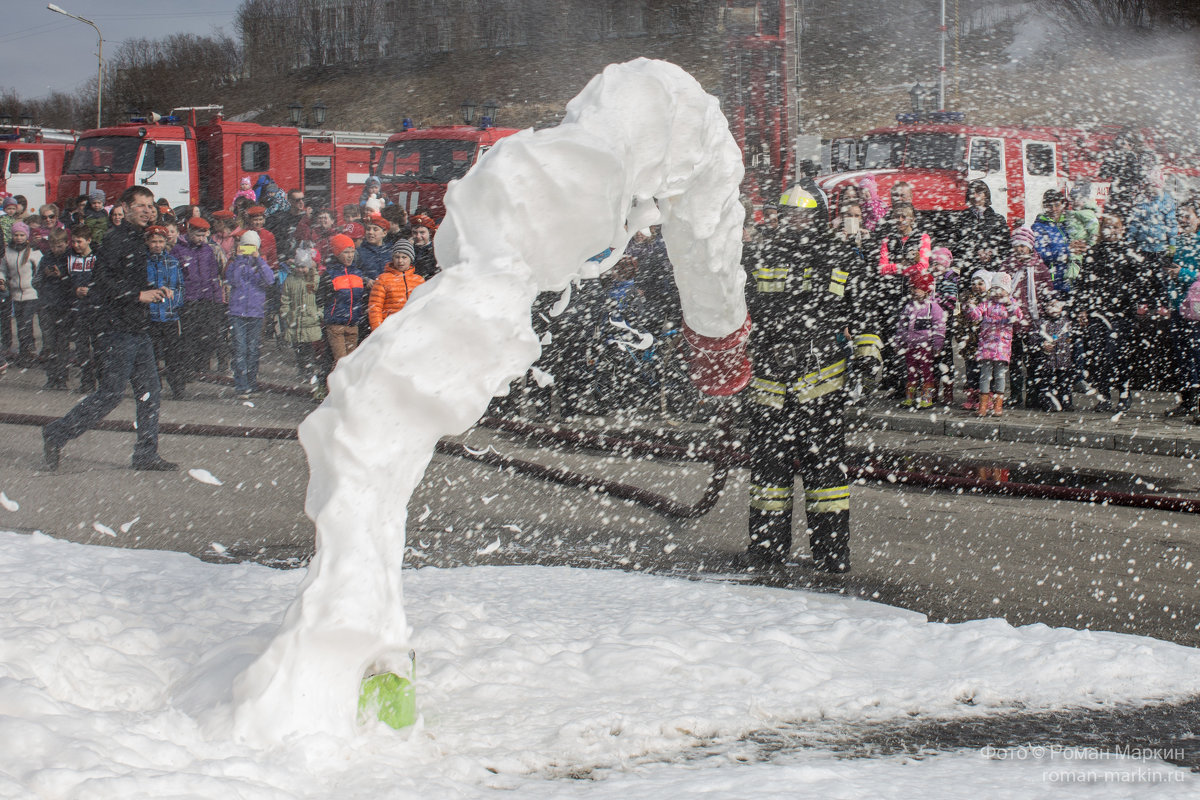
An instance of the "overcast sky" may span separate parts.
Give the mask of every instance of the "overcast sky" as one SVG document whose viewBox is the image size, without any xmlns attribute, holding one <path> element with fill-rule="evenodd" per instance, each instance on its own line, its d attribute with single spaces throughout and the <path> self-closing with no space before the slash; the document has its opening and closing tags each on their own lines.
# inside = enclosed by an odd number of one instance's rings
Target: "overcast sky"
<svg viewBox="0 0 1200 800">
<path fill-rule="evenodd" d="M 14 89 L 23 97 L 37 98 L 57 90 L 72 91 L 97 75 L 97 37 L 91 26 L 47 10 L 45 0 L 0 0 L 0 51 L 3 55 L 4 69 L 0 76 L 0 87 Z M 219 28 L 232 35 L 234 14 L 242 0 L 72 0 L 58 0 L 54 3 L 68 12 L 92 20 L 103 34 L 105 54 L 114 54 L 125 39 L 158 38 L 180 31 L 206 35 Z"/>
</svg>

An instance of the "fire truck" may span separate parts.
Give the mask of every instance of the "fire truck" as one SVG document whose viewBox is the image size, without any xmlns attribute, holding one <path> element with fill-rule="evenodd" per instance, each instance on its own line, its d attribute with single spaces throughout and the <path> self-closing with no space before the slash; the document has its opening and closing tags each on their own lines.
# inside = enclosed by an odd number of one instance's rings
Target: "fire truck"
<svg viewBox="0 0 1200 800">
<path fill-rule="evenodd" d="M 725 45 L 724 56 L 725 109 L 733 135 L 742 147 L 747 167 L 743 191 L 759 205 L 768 196 L 778 197 L 787 178 L 793 177 L 799 115 L 798 102 L 799 49 L 797 37 L 798 0 L 727 0 L 722 12 Z M 496 103 L 483 103 L 481 123 L 472 125 L 473 104 L 463 103 L 465 125 L 416 129 L 405 120 L 405 130 L 391 136 L 373 173 L 380 177 L 385 196 L 412 212 L 421 206 L 437 219 L 444 215 L 443 199 L 448 181 L 462 177 L 479 158 L 499 140 L 514 133 L 517 129 L 494 127 Z"/>
<path fill-rule="evenodd" d="M 519 129 L 495 127 L 491 124 L 492 116 L 485 115 L 479 125 L 468 124 L 420 129 L 413 127 L 405 119 L 405 129 L 389 138 L 373 171 L 381 180 L 384 196 L 411 212 L 423 207 L 434 219 L 441 219 L 445 213 L 443 199 L 449 181 L 462 177 L 499 139 L 516 133 Z"/>
<path fill-rule="evenodd" d="M 1041 196 L 1048 188 L 1066 192 L 1077 184 L 1089 186 L 1091 198 L 1103 209 L 1111 184 L 1101 177 L 1101 166 L 1121 130 L 1114 126 L 1085 129 L 1057 127 L 975 126 L 957 122 L 939 122 L 922 119 L 867 131 L 865 135 L 832 140 L 831 146 L 832 174 L 818 182 L 830 196 L 869 173 L 875 175 L 882 195 L 894 184 L 903 181 L 913 185 L 914 204 L 920 211 L 949 212 L 966 208 L 966 187 L 972 180 L 982 180 L 989 186 L 994 210 L 1006 217 L 1012 228 L 1032 223 L 1041 211 Z M 1176 198 L 1189 196 L 1200 187 L 1200 163 L 1179 144 L 1148 129 L 1137 132 L 1149 155 L 1164 167 L 1168 189 Z"/>
<path fill-rule="evenodd" d="M 35 210 L 46 202 L 60 197 L 60 181 L 64 166 L 69 161 L 77 135 L 72 131 L 27 127 L 10 129 L 8 133 L 0 134 L 0 193 L 25 196 L 29 208 Z"/>
<path fill-rule="evenodd" d="M 797 147 L 802 140 L 800 126 L 800 84 L 799 9 L 797 0 L 727 0 L 722 11 L 722 25 L 724 32 L 723 74 L 724 94 L 722 105 L 732 133 L 742 149 L 746 168 L 742 191 L 757 210 L 765 201 L 775 201 L 796 178 Z"/>
<path fill-rule="evenodd" d="M 89 131 L 81 135 L 62 177 L 59 197 L 87 194 L 98 187 L 112 200 L 131 185 L 144 185 L 173 206 L 195 204 L 209 208 L 230 208 L 243 177 L 255 184 L 261 175 L 269 175 L 283 190 L 302 189 L 313 206 L 358 203 L 363 185 L 370 173 L 370 165 L 388 136 L 384 134 L 317 130 L 229 121 L 222 118 L 219 105 L 176 109 L 167 117 L 135 118 L 121 125 Z M 209 123 L 197 124 L 197 114 L 207 111 L 215 112 Z"/>
</svg>

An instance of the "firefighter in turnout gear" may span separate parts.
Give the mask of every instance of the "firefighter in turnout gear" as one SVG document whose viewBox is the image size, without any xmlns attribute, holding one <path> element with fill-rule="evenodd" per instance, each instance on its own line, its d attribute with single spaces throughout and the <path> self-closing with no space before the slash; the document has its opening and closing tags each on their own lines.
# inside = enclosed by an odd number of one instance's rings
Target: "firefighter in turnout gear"
<svg viewBox="0 0 1200 800">
<path fill-rule="evenodd" d="M 798 186 L 781 197 L 781 226 L 744 250 L 748 274 L 748 304 L 753 325 L 749 342 L 753 374 L 745 404 L 749 418 L 750 483 L 749 548 L 740 560 L 748 568 L 762 568 L 785 562 L 791 550 L 794 482 L 798 464 L 804 490 L 804 506 L 814 566 L 822 572 L 841 573 L 849 571 L 850 493 L 844 458 L 844 408 L 849 396 L 849 380 L 860 365 L 873 371 L 880 361 L 880 338 L 868 331 L 859 290 L 866 268 L 854 249 L 817 220 L 818 201 Z"/>
</svg>

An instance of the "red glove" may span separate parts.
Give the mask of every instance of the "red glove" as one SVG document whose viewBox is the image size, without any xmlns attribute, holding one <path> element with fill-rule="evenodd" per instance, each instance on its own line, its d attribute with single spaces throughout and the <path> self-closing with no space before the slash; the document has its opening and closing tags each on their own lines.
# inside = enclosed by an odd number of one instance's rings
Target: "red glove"
<svg viewBox="0 0 1200 800">
<path fill-rule="evenodd" d="M 683 327 L 683 336 L 690 346 L 687 357 L 689 378 L 702 392 L 712 396 L 731 396 L 745 388 L 749 382 L 752 374 L 751 363 L 746 354 L 746 345 L 751 327 L 751 321 L 748 315 L 742 327 L 733 333 L 722 338 L 705 337 L 691 330 L 685 323 Z"/>
</svg>

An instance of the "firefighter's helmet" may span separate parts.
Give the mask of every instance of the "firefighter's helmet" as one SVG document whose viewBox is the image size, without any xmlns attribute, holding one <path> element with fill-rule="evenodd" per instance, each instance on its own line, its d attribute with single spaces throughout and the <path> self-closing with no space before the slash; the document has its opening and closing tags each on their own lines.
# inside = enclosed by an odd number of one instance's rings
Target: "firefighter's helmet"
<svg viewBox="0 0 1200 800">
<path fill-rule="evenodd" d="M 817 209 L 819 204 L 813 195 L 798 185 L 796 185 L 782 195 L 779 202 L 779 207 L 784 208 Z"/>
</svg>

